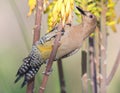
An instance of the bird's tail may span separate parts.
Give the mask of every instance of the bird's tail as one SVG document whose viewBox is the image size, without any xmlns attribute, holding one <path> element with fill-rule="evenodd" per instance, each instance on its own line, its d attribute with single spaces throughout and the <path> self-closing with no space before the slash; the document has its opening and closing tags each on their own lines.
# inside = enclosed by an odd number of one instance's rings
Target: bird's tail
<svg viewBox="0 0 120 93">
<path fill-rule="evenodd" d="M 15 83 L 19 81 L 21 77 L 25 76 L 24 77 L 24 80 L 21 86 L 22 87 L 23 87 L 35 76 L 38 71 L 40 67 L 43 63 L 42 59 L 41 58 L 40 54 L 38 50 L 34 45 L 32 49 L 32 50 L 29 56 L 25 58 L 24 58 L 23 62 L 24 62 L 18 70 L 17 74 L 16 75 L 17 79 L 16 77 Z"/>
</svg>

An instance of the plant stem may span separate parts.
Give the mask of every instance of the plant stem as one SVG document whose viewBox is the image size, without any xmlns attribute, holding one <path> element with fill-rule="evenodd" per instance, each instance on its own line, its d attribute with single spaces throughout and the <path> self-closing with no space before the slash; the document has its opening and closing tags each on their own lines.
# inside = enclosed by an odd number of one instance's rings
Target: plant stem
<svg viewBox="0 0 120 93">
<path fill-rule="evenodd" d="M 88 79 L 87 76 L 87 51 L 86 51 L 83 49 L 81 53 L 81 57 L 82 55 L 81 60 L 81 64 L 82 68 L 81 66 L 82 70 L 82 75 L 81 73 L 82 81 L 82 93 L 88 93 L 88 86 L 87 82 L 88 84 L 87 79 Z"/>
<path fill-rule="evenodd" d="M 82 68 L 82 77 L 86 72 L 87 74 L 87 52 L 84 50 L 82 50 L 81 55 L 82 55 L 81 59 L 81 63 L 82 65 L 81 64 Z"/>
<path fill-rule="evenodd" d="M 63 60 L 59 59 L 57 65 L 58 63 L 58 68 L 59 76 L 60 86 L 60 90 L 61 92 L 59 93 L 66 93 L 66 88 L 65 83 L 63 70 L 62 61 Z"/>
<path fill-rule="evenodd" d="M 89 37 L 89 55 L 90 67 L 91 73 L 92 87 L 92 91 L 93 93 L 97 93 L 97 85 L 96 72 L 96 65 L 94 60 L 95 56 L 94 51 L 95 50 L 94 45 L 94 38 L 93 37 Z"/>
<path fill-rule="evenodd" d="M 40 33 L 41 23 L 42 18 L 43 6 L 43 0 L 37 0 L 36 11 L 35 23 L 34 34 L 33 40 L 33 44 L 37 41 L 38 41 L 40 37 Z"/>
<path fill-rule="evenodd" d="M 41 87 L 40 85 L 39 93 L 44 93 L 44 89 L 45 90 L 48 79 L 49 73 L 50 75 L 52 65 L 57 52 L 58 48 L 60 44 L 59 41 L 61 37 L 61 35 L 62 25 L 60 29 L 58 29 L 58 32 L 54 42 L 53 48 L 49 58 L 48 64 L 47 64 L 46 68 L 42 82 Z"/>
<path fill-rule="evenodd" d="M 120 63 L 120 50 L 119 50 L 116 60 L 112 69 L 107 79 L 107 82 L 106 82 L 108 86 L 109 84 L 110 83 L 112 79 L 115 74 L 115 72 L 116 72 L 118 67 Z"/>
<path fill-rule="evenodd" d="M 107 10 L 105 4 L 104 6 L 104 1 L 102 1 L 101 6 L 102 6 L 101 19 L 100 27 L 101 33 L 101 43 L 100 47 L 101 53 L 100 51 L 101 60 L 100 58 L 101 65 L 101 69 L 100 67 L 101 74 L 103 78 L 102 77 L 102 81 L 100 85 L 100 92 L 102 93 L 106 93 L 107 91 L 106 81 L 107 71 L 107 67 L 106 56 L 107 42 L 107 34 L 106 19 L 106 12 Z"/>
<path fill-rule="evenodd" d="M 27 86 L 26 93 L 34 93 L 34 82 L 35 78 L 33 78 L 28 82 Z"/>
<path fill-rule="evenodd" d="M 33 44 L 35 44 L 35 42 L 39 40 L 40 36 L 40 30 L 41 24 L 42 14 L 43 10 L 42 12 L 43 8 L 43 0 L 37 0 L 36 11 L 35 24 L 34 33 L 33 40 Z M 35 76 L 29 83 L 28 81 L 26 93 L 33 93 L 34 91 L 34 84 Z"/>
</svg>

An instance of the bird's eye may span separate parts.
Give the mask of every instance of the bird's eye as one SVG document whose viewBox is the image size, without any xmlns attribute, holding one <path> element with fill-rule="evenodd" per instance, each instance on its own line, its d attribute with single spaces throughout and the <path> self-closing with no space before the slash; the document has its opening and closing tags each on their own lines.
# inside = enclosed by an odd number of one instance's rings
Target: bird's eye
<svg viewBox="0 0 120 93">
<path fill-rule="evenodd" d="M 93 18 L 93 15 L 88 16 L 91 18 Z"/>
</svg>

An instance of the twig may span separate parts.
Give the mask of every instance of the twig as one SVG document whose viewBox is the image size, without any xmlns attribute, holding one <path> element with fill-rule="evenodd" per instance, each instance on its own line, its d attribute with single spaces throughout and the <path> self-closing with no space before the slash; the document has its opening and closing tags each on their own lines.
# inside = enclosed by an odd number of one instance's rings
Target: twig
<svg viewBox="0 0 120 93">
<path fill-rule="evenodd" d="M 106 12 L 107 10 L 106 5 L 105 5 L 103 0 L 101 2 L 102 10 L 101 14 L 101 18 L 100 22 L 101 20 L 100 24 L 101 36 L 100 40 L 101 38 L 100 42 L 101 41 L 100 49 L 101 47 L 100 51 L 101 49 L 100 53 L 101 59 L 100 58 L 101 68 L 100 69 L 102 77 L 103 77 L 102 80 L 101 84 L 100 85 L 100 93 L 107 93 L 106 79 L 107 75 L 107 69 L 106 56 L 107 42 L 107 34 L 106 19 Z"/>
<path fill-rule="evenodd" d="M 96 67 L 96 63 L 94 61 L 93 65 L 93 69 L 94 75 L 93 80 L 94 78 L 94 89 L 95 93 L 98 93 L 97 82 L 97 76 Z"/>
<path fill-rule="evenodd" d="M 36 11 L 35 23 L 34 34 L 33 40 L 33 44 L 37 41 L 39 40 L 40 36 L 40 30 L 42 17 L 43 7 L 43 0 L 37 0 Z"/>
<path fill-rule="evenodd" d="M 82 93 L 88 93 L 88 89 L 87 78 L 88 80 L 87 75 L 87 52 L 84 50 L 82 50 L 81 55 L 82 56 L 81 59 L 81 64 L 82 68 L 81 66 L 82 70 L 82 76 L 81 74 L 82 80 Z"/>
<path fill-rule="evenodd" d="M 26 93 L 34 93 L 34 82 L 35 78 L 33 78 L 28 82 L 27 86 Z"/>
<path fill-rule="evenodd" d="M 95 31 L 94 44 L 94 49 L 95 47 L 94 52 L 94 57 L 95 55 L 94 59 L 96 67 L 96 73 L 100 73 L 100 50 L 101 52 L 100 47 L 100 30 L 98 26 L 97 26 Z M 99 83 L 100 79 L 100 77 L 99 79 L 97 75 L 98 84 L 100 84 L 100 81 Z M 99 87 L 98 88 L 99 90 Z"/>
<path fill-rule="evenodd" d="M 86 72 L 87 74 L 87 52 L 84 50 L 82 50 L 81 55 L 82 56 L 81 59 L 81 63 L 82 65 L 81 64 L 82 68 L 82 77 Z"/>
<path fill-rule="evenodd" d="M 58 63 L 58 69 L 59 75 L 60 87 L 61 92 L 59 93 L 66 93 L 66 89 L 64 77 L 62 64 L 62 60 L 60 59 L 59 58 L 57 65 Z"/>
<path fill-rule="evenodd" d="M 40 36 L 40 32 L 41 22 L 42 16 L 43 4 L 43 0 L 37 0 L 36 11 L 35 24 L 34 33 L 33 40 L 33 44 L 35 44 L 35 42 L 39 40 Z M 29 83 L 28 81 L 26 93 L 33 93 L 34 88 L 34 84 L 35 76 Z"/>
<path fill-rule="evenodd" d="M 91 73 L 92 87 L 92 91 L 93 93 L 97 93 L 97 85 L 96 72 L 96 65 L 94 61 L 94 55 L 95 57 L 94 50 L 94 38 L 90 37 L 89 38 L 89 53 L 90 59 L 89 57 L 90 61 L 90 67 Z"/>
<path fill-rule="evenodd" d="M 120 50 L 119 50 L 116 60 L 112 69 L 108 77 L 107 78 L 107 82 L 106 82 L 107 84 L 108 86 L 111 81 L 116 72 L 118 67 L 120 63 Z"/>
<path fill-rule="evenodd" d="M 59 41 L 61 37 L 61 32 L 62 28 L 57 30 L 59 31 L 58 32 L 54 42 L 53 48 L 51 53 L 49 59 L 46 69 L 44 75 L 41 86 L 40 85 L 39 93 L 44 93 L 44 89 L 45 90 L 48 79 L 48 77 L 51 71 L 51 66 L 52 68 L 53 61 L 56 55 L 57 51 L 58 48 L 60 44 Z M 61 27 L 62 27 L 62 26 L 61 25 Z"/>
</svg>

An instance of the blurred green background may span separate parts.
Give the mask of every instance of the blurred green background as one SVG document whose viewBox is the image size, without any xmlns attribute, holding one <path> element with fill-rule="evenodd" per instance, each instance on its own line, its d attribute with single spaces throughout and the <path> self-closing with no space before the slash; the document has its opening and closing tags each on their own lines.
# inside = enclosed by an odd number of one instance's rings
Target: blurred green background
<svg viewBox="0 0 120 93">
<path fill-rule="evenodd" d="M 28 12 L 27 0 L 15 0 L 17 1 L 11 0 L 0 0 L 0 93 L 25 93 L 25 88 L 20 88 L 20 84 L 22 83 L 22 79 L 19 83 L 15 84 L 14 85 L 15 76 L 18 68 L 22 63 L 22 59 L 27 56 L 31 48 L 33 35 L 32 30 L 34 26 L 34 15 L 33 15 L 28 18 L 26 16 Z M 82 93 L 81 86 L 81 79 L 80 75 L 81 75 L 80 51 L 76 54 L 71 57 L 64 59 L 63 62 L 64 71 L 66 84 L 67 89 L 67 93 Z M 108 42 L 107 61 L 108 65 L 106 66 L 108 67 L 107 72 L 109 73 L 113 64 L 114 64 L 118 51 L 120 47 L 120 25 L 117 25 L 117 28 L 118 32 L 116 33 L 109 31 Z M 58 74 L 57 65 L 54 61 L 53 70 L 53 72 L 49 79 L 45 93 L 60 93 L 59 86 L 59 81 Z M 120 89 L 119 90 L 120 82 L 120 75 L 119 70 L 120 72 L 120 66 L 112 81 L 108 87 L 108 89 L 107 87 L 108 93 L 119 93 Z M 44 65 L 39 72 L 36 77 L 35 93 L 38 93 L 39 86 L 41 82 L 42 73 L 44 70 Z M 43 18 L 42 23 L 43 23 L 42 28 L 43 35 L 47 28 L 46 14 Z M 120 6 L 120 2 L 118 3 L 116 7 L 116 11 L 120 11 L 119 4 Z M 120 16 L 120 12 L 117 12 L 117 15 Z"/>
</svg>

